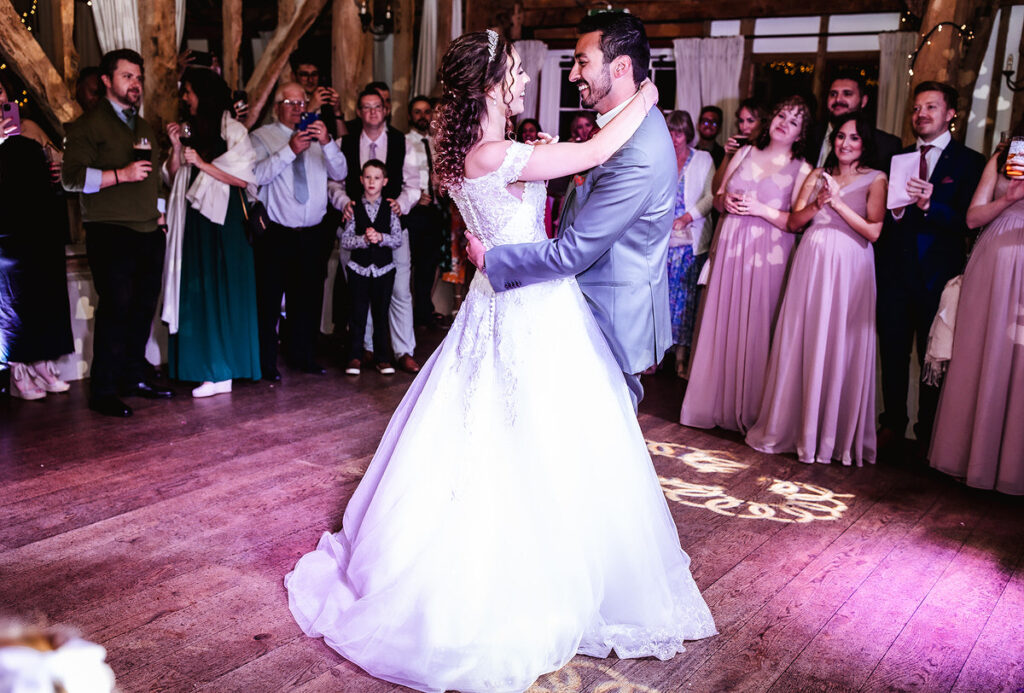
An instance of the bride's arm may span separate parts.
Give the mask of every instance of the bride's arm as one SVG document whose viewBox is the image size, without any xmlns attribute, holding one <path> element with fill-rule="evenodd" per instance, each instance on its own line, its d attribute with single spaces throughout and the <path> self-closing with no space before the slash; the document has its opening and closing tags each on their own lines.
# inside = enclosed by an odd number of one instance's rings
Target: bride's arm
<svg viewBox="0 0 1024 693">
<path fill-rule="evenodd" d="M 645 80 L 629 104 L 586 143 L 560 143 L 536 145 L 519 177 L 523 181 L 547 180 L 574 174 L 597 166 L 605 162 L 630 139 L 643 122 L 651 108 L 655 106 L 658 95 L 657 90 L 649 80 Z M 483 167 L 485 171 L 497 169 L 502 163 L 509 144 L 505 142 L 494 142 L 480 146 L 472 168 Z M 467 172 L 472 178 L 475 174 L 467 165 Z"/>
</svg>

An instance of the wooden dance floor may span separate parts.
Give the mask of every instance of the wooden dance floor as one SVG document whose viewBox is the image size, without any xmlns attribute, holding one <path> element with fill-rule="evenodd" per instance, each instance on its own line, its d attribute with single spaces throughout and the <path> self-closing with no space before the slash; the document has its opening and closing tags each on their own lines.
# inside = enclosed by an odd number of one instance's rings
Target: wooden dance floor
<svg viewBox="0 0 1024 693">
<path fill-rule="evenodd" d="M 199 401 L 182 394 L 171 402 L 132 401 L 135 417 L 116 421 L 87 411 L 83 383 L 74 384 L 69 395 L 0 404 L 0 614 L 78 627 L 85 638 L 103 644 L 122 691 L 348 691 L 364 693 L 405 690 L 373 679 L 317 641 L 304 637 L 290 617 L 281 578 L 325 530 L 338 530 L 344 508 L 411 376 L 345 378 L 336 364 L 324 378 L 285 371 L 282 383 L 238 383 L 233 394 Z M 650 377 L 640 419 L 696 579 L 717 621 L 720 635 L 694 644 L 671 661 L 576 658 L 562 670 L 539 679 L 530 691 L 622 693 L 648 691 L 1024 691 L 1024 501 L 969 489 L 923 467 L 884 465 L 859 468 L 800 464 L 792 458 L 759 454 L 745 447 L 736 435 L 685 429 L 676 423 L 683 385 L 671 375 Z"/>
</svg>

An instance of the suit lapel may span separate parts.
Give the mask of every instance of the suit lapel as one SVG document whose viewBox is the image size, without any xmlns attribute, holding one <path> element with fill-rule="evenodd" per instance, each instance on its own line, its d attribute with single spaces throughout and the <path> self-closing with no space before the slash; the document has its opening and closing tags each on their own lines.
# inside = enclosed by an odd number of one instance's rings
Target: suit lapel
<svg viewBox="0 0 1024 693">
<path fill-rule="evenodd" d="M 957 145 L 956 141 L 951 140 L 949 144 L 944 148 L 928 181 L 933 184 L 944 179 L 940 176 L 946 174 L 946 170 L 949 166 L 954 156 L 955 149 Z"/>
</svg>

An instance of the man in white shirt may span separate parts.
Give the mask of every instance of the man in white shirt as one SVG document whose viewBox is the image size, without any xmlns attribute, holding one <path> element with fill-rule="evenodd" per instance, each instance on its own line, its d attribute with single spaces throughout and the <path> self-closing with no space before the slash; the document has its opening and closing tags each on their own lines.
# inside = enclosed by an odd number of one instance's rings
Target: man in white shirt
<svg viewBox="0 0 1024 693">
<path fill-rule="evenodd" d="M 382 193 L 391 206 L 394 214 L 405 216 L 421 198 L 420 173 L 416 163 L 417 159 L 403 134 L 386 123 L 386 106 L 378 91 L 365 90 L 357 98 L 357 112 L 361 125 L 358 132 L 353 132 L 341 138 L 341 149 L 349 163 L 349 172 L 344 184 L 334 183 L 329 184 L 330 199 L 334 206 L 345 211 L 346 221 L 356 200 L 361 199 L 362 191 L 359 175 L 362 166 L 367 160 L 374 159 L 384 161 L 387 171 L 388 184 Z M 389 314 L 389 325 L 397 366 L 410 374 L 418 372 L 419 366 L 413 358 L 415 342 L 411 285 L 411 259 L 408 232 L 403 228 L 403 243 L 394 250 L 393 257 L 397 269 Z M 341 267 L 347 263 L 347 258 L 342 257 Z M 365 346 L 368 352 L 373 346 L 367 342 Z M 368 328 L 365 334 L 372 335 L 372 329 Z"/>
<path fill-rule="evenodd" d="M 435 319 L 435 312 L 431 297 L 437 268 L 441 258 L 441 249 L 443 242 L 444 218 L 441 200 L 431 180 L 433 158 L 432 141 L 429 130 L 433 114 L 432 102 L 425 96 L 416 96 L 409 103 L 409 120 L 411 127 L 406 136 L 410 152 L 414 154 L 420 177 L 421 197 L 405 218 L 409 234 L 412 263 L 412 286 L 414 323 L 416 327 L 427 327 L 432 325 Z"/>
<path fill-rule="evenodd" d="M 345 157 L 321 120 L 316 120 L 303 129 L 296 129 L 308 105 L 303 87 L 295 82 L 280 86 L 275 96 L 275 121 L 252 132 L 250 137 L 258 158 L 255 171 L 259 200 L 265 205 L 271 222 L 264 234 L 254 241 L 256 269 L 261 366 L 264 379 L 280 380 L 277 367 L 278 325 L 282 295 L 286 297 L 288 340 L 288 359 L 293 367 L 308 373 L 323 374 L 325 370 L 313 359 L 319 325 L 328 258 L 333 246 L 335 230 L 324 223 L 328 206 L 327 179 L 344 180 L 347 170 Z"/>
</svg>

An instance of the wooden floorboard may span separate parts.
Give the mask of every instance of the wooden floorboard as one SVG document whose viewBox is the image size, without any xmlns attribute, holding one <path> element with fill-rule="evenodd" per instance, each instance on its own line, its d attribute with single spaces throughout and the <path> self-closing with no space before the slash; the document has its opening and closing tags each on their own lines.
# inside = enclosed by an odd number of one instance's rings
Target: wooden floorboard
<svg viewBox="0 0 1024 693">
<path fill-rule="evenodd" d="M 303 636 L 289 614 L 282 578 L 324 531 L 334 531 L 395 407 L 411 381 L 410 376 L 345 378 L 335 365 L 324 378 L 285 371 L 282 383 L 237 383 L 231 396 L 158 402 L 133 400 L 137 414 L 127 421 L 102 418 L 86 410 L 84 385 L 40 402 L 0 402 L 0 614 L 76 626 L 86 638 L 104 645 L 123 691 L 390 693 L 406 689 L 372 678 L 316 640 Z M 668 374 L 646 379 L 640 422 L 696 580 L 715 616 L 721 634 L 693 644 L 670 661 L 574 658 L 565 668 L 538 678 L 530 693 L 722 691 L 1017 691 L 1024 686 L 1024 503 L 1019 499 L 971 490 L 931 471 L 904 465 L 856 468 L 800 464 L 791 457 L 765 455 L 748 449 L 738 434 L 685 428 L 676 423 L 684 384 Z"/>
</svg>

